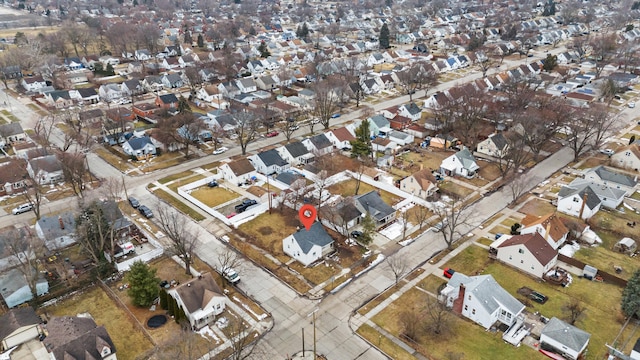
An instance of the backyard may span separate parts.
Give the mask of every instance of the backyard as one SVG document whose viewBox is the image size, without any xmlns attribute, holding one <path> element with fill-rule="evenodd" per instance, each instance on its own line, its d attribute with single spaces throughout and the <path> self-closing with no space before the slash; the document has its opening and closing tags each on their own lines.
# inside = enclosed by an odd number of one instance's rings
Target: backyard
<svg viewBox="0 0 640 360">
<path fill-rule="evenodd" d="M 208 206 L 212 208 L 230 201 L 239 197 L 240 195 L 230 190 L 220 186 L 214 187 L 209 187 L 205 185 L 200 187 L 196 189 L 191 192 L 191 196 L 202 202 Z"/>
<path fill-rule="evenodd" d="M 378 191 L 383 201 L 388 205 L 392 206 L 401 201 L 402 198 L 386 191 L 380 190 L 371 185 L 368 184 L 361 181 L 360 184 L 357 195 L 365 194 L 371 191 Z M 356 195 L 355 193 L 357 182 L 355 179 L 350 179 L 331 185 L 327 189 L 330 193 L 347 197 Z"/>
</svg>

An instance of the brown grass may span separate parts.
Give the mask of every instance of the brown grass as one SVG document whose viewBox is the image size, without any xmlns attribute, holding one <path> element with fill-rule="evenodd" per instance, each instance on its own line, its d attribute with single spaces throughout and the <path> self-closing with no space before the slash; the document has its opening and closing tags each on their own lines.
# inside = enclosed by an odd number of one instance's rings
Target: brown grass
<svg viewBox="0 0 640 360">
<path fill-rule="evenodd" d="M 373 328 L 367 324 L 363 324 L 356 332 L 361 336 L 366 339 L 380 349 L 386 354 L 392 358 L 398 360 L 411 360 L 415 359 L 415 357 L 389 339 L 378 332 Z"/>
<path fill-rule="evenodd" d="M 470 195 L 474 191 L 466 187 L 457 184 L 450 181 L 443 181 L 439 186 L 440 191 L 446 194 L 450 195 L 454 195 L 461 199 L 463 199 Z"/>
<path fill-rule="evenodd" d="M 346 197 L 355 195 L 355 191 L 357 183 L 356 179 L 350 179 L 334 184 L 326 189 L 333 194 L 340 195 Z M 368 184 L 361 181 L 360 186 L 358 190 L 358 195 L 366 194 L 371 191 L 378 191 L 383 201 L 389 205 L 392 206 L 403 199 L 388 192 L 380 190 Z"/>
<path fill-rule="evenodd" d="M 282 239 L 294 233 L 300 224 L 297 214 L 294 210 L 285 207 L 282 212 L 273 210 L 271 214 L 265 213 L 257 217 L 251 221 L 241 225 L 238 229 L 251 237 L 247 240 L 273 255 L 280 254 L 284 255 L 282 248 Z"/>
<path fill-rule="evenodd" d="M 205 204 L 210 207 L 214 207 L 240 197 L 240 195 L 234 192 L 219 186 L 217 187 L 209 187 L 205 185 L 191 192 L 191 196 L 201 201 Z"/>
<path fill-rule="evenodd" d="M 547 215 L 554 212 L 557 209 L 548 201 L 544 201 L 536 198 L 532 198 L 518 211 L 521 213 L 526 215 L 528 214 L 536 216 L 542 216 Z"/>
</svg>

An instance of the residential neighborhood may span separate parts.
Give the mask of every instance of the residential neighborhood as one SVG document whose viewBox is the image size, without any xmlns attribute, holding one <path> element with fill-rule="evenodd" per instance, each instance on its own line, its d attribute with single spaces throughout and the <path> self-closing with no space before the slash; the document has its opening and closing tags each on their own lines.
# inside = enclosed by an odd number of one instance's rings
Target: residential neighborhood
<svg viewBox="0 0 640 360">
<path fill-rule="evenodd" d="M 450 2 L 401 0 L 156 2 L 136 1 L 45 2 L 33 0 L 0 3 L 0 177 L 0 358 L 5 359 L 503 359 L 639 359 L 637 325 L 640 279 L 638 252 L 640 217 L 640 63 L 640 4 L 632 2 L 546 1 Z"/>
</svg>

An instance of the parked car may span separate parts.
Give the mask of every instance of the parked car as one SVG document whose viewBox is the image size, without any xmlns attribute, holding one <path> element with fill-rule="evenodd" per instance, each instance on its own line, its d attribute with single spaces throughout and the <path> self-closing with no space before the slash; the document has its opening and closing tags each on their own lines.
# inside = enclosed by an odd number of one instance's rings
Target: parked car
<svg viewBox="0 0 640 360">
<path fill-rule="evenodd" d="M 239 274 L 232 268 L 230 267 L 226 267 L 221 269 L 220 268 L 220 272 L 223 277 L 229 282 L 233 284 L 239 283 L 240 279 L 240 278 Z"/>
<path fill-rule="evenodd" d="M 138 208 L 140 205 L 139 201 L 135 198 L 133 197 L 129 197 L 128 200 L 130 204 L 133 208 Z"/>
<path fill-rule="evenodd" d="M 456 271 L 450 268 L 446 268 L 445 270 L 444 268 L 443 274 L 445 277 L 450 279 L 454 274 L 455 272 Z"/>
<path fill-rule="evenodd" d="M 274 137 L 278 135 L 280 133 L 277 131 L 273 131 L 268 133 L 267 132 L 266 137 Z"/>
<path fill-rule="evenodd" d="M 335 113 L 337 114 L 334 114 L 330 117 L 333 118 L 338 118 L 342 115 L 339 113 Z"/>
<path fill-rule="evenodd" d="M 236 213 L 241 213 L 247 210 L 249 207 L 257 204 L 257 201 L 252 199 L 244 199 L 242 203 L 235 206 L 235 209 Z"/>
<path fill-rule="evenodd" d="M 611 149 L 602 149 L 600 150 L 599 151 L 599 152 L 608 156 L 612 156 L 615 152 Z"/>
<path fill-rule="evenodd" d="M 635 102 L 629 102 L 628 105 L 629 108 L 635 108 Z"/>
<path fill-rule="evenodd" d="M 355 230 L 357 231 L 352 231 L 351 233 L 351 237 L 355 239 L 356 239 L 363 235 L 364 234 L 360 231 L 359 231 Z"/>
<path fill-rule="evenodd" d="M 217 181 L 215 180 L 211 180 L 208 184 L 209 187 L 218 187 L 219 185 Z"/>
<path fill-rule="evenodd" d="M 138 208 L 139 212 L 144 216 L 147 218 L 151 218 L 153 217 L 153 213 L 148 207 L 144 205 L 140 205 Z"/>
<path fill-rule="evenodd" d="M 221 154 L 227 151 L 229 149 L 225 147 L 221 147 L 213 151 L 213 154 L 216 155 Z"/>
<path fill-rule="evenodd" d="M 294 126 L 290 126 L 289 129 L 289 130 L 294 131 L 299 129 L 299 126 L 298 125 L 292 125 Z"/>
<path fill-rule="evenodd" d="M 17 215 L 33 210 L 34 206 L 32 203 L 24 203 L 26 204 L 22 204 L 13 209 L 12 210 L 12 214 Z"/>
</svg>

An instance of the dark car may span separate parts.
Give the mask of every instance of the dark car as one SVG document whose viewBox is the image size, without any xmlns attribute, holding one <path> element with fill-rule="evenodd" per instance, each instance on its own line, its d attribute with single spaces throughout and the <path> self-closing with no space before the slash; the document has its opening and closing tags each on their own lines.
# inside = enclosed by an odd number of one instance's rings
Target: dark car
<svg viewBox="0 0 640 360">
<path fill-rule="evenodd" d="M 363 235 L 364 234 L 360 231 L 359 231 L 355 230 L 357 231 L 352 231 L 351 233 L 351 237 L 355 239 L 356 239 Z"/>
<path fill-rule="evenodd" d="M 236 213 L 241 213 L 247 210 L 249 207 L 257 204 L 257 201 L 252 199 L 244 199 L 242 203 L 235 206 Z"/>
<path fill-rule="evenodd" d="M 139 212 L 144 216 L 147 218 L 151 218 L 153 217 L 153 213 L 148 207 L 144 205 L 140 205 L 138 208 Z"/>
<path fill-rule="evenodd" d="M 208 185 L 210 187 L 218 187 L 219 185 L 216 180 L 213 180 L 209 182 Z"/>
<path fill-rule="evenodd" d="M 443 274 L 445 277 L 450 279 L 453 276 L 455 272 L 456 271 L 450 268 L 446 268 L 443 273 Z"/>
<path fill-rule="evenodd" d="M 133 208 L 138 208 L 140 205 L 139 201 L 133 197 L 129 197 L 128 200 L 130 204 Z"/>
</svg>

